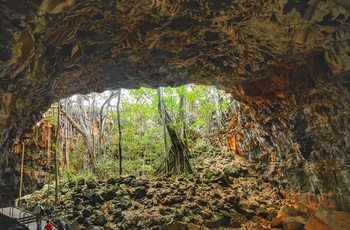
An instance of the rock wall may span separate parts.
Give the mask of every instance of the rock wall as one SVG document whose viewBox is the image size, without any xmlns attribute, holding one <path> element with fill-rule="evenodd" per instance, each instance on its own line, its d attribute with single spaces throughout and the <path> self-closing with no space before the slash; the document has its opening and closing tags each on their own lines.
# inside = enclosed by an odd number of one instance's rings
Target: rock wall
<svg viewBox="0 0 350 230">
<path fill-rule="evenodd" d="M 49 165 L 53 165 L 53 163 L 48 164 L 49 157 L 47 153 L 47 147 L 48 141 L 47 137 L 48 133 L 48 123 L 44 121 L 36 125 L 33 131 L 34 135 L 24 141 L 24 149 L 22 143 L 16 143 L 12 157 L 2 160 L 0 166 L 1 177 L 0 178 L 0 207 L 7 207 L 13 205 L 15 200 L 19 197 L 22 151 L 24 150 L 24 164 L 23 175 L 22 196 L 29 194 L 42 187 L 44 184 L 49 182 L 49 178 L 48 170 L 50 170 Z"/>
<path fill-rule="evenodd" d="M 256 161 L 276 162 L 276 171 L 285 173 L 287 182 L 277 181 L 278 185 L 291 190 L 324 194 L 328 192 L 340 196 L 349 195 L 349 184 L 347 180 L 349 173 L 349 119 L 350 33 L 350 3 L 345 0 L 310 0 L 306 1 L 286 0 L 245 0 L 239 1 L 205 0 L 185 0 L 75 1 L 27 0 L 9 1 L 1 0 L 0 5 L 0 148 L 3 163 L 13 167 L 13 162 L 17 162 L 13 144 L 21 142 L 51 103 L 75 93 L 85 93 L 121 87 L 127 88 L 173 86 L 189 83 L 213 85 L 232 93 L 237 101 L 242 102 L 234 129 L 238 134 L 233 134 L 236 150 Z"/>
<path fill-rule="evenodd" d="M 271 180 L 281 191 L 287 197 L 299 199 L 313 203 L 327 203 L 336 209 L 349 211 L 350 197 L 350 185 L 348 179 L 350 175 L 350 152 L 349 148 L 350 140 L 350 77 L 333 79 L 329 78 L 322 79 L 322 84 L 313 84 L 320 81 L 318 73 L 308 76 L 313 79 L 305 79 L 305 85 L 300 87 L 273 94 L 269 92 L 266 94 L 247 96 L 255 90 L 243 91 L 236 97 L 241 99 L 241 103 L 236 101 L 230 106 L 233 112 L 230 124 L 228 141 L 232 150 L 241 155 L 245 156 L 252 162 L 257 163 L 257 169 L 263 174 L 267 174 Z M 309 74 L 298 75 L 304 77 Z M 308 69 L 306 65 L 304 71 Z"/>
</svg>

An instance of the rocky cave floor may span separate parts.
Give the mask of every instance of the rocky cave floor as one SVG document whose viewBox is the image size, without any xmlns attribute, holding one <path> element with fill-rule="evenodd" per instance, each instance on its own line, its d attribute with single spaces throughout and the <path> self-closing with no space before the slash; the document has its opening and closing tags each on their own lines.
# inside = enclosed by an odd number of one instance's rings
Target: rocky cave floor
<svg viewBox="0 0 350 230">
<path fill-rule="evenodd" d="M 204 161 L 203 166 L 195 168 L 199 173 L 194 175 L 163 177 L 153 179 L 137 178 L 131 174 L 120 178 L 111 178 L 106 181 L 95 181 L 88 179 L 81 179 L 76 182 L 65 183 L 60 189 L 58 205 L 53 208 L 54 196 L 54 186 L 46 186 L 41 190 L 27 196 L 22 205 L 28 208 L 33 207 L 36 201 L 41 201 L 47 210 L 52 210 L 70 221 L 72 229 L 172 229 L 176 230 L 189 229 L 272 229 L 317 229 L 333 225 L 331 229 L 349 229 L 350 223 L 350 214 L 332 210 L 324 205 L 316 206 L 311 206 L 289 199 L 283 198 L 282 194 L 273 187 L 270 181 L 269 175 L 257 175 L 255 166 L 231 156 L 224 156 L 220 155 Z M 56 219 L 51 214 L 50 219 Z"/>
</svg>

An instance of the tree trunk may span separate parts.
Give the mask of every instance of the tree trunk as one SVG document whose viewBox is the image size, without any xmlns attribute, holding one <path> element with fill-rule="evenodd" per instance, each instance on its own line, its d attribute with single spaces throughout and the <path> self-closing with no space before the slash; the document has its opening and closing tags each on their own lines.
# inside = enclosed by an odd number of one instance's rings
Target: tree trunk
<svg viewBox="0 0 350 230">
<path fill-rule="evenodd" d="M 99 145 L 98 148 L 103 153 L 105 153 L 105 146 L 102 145 L 102 141 L 104 132 L 105 130 L 106 118 L 108 114 L 108 109 L 112 100 L 117 94 L 115 91 L 111 91 L 111 92 L 107 99 L 106 100 L 102 105 L 99 112 L 99 116 L 100 124 L 99 128 L 98 145 Z"/>
<path fill-rule="evenodd" d="M 118 147 L 119 151 L 119 175 L 121 178 L 122 174 L 122 148 L 121 144 L 122 136 L 121 126 L 120 117 L 120 108 L 121 92 L 121 88 L 119 88 L 118 91 L 118 98 L 117 107 L 118 123 L 119 139 Z"/>
<path fill-rule="evenodd" d="M 55 171 L 55 204 L 58 204 L 58 154 L 57 149 L 59 148 L 55 148 L 55 159 L 54 163 Z M 58 142 L 59 133 L 60 121 L 60 104 L 58 101 L 57 114 L 57 124 L 55 136 L 55 141 L 57 145 Z"/>
<path fill-rule="evenodd" d="M 25 143 L 23 139 L 22 142 L 22 150 L 21 161 L 20 176 L 20 181 L 19 196 L 19 206 L 21 206 L 22 189 L 23 184 L 23 180 L 24 166 L 24 155 Z"/>
<path fill-rule="evenodd" d="M 186 149 L 188 150 L 189 149 L 187 133 L 187 121 L 186 104 L 187 104 L 186 99 L 187 89 L 187 85 L 186 85 L 182 87 L 184 87 L 184 91 L 183 92 L 180 96 L 180 118 L 182 123 L 181 138 L 182 139 L 184 140 Z"/>
<path fill-rule="evenodd" d="M 59 104 L 59 109 L 62 113 L 68 120 L 73 127 L 85 138 L 87 146 L 89 158 L 89 164 L 91 167 L 92 171 L 95 171 L 94 156 L 93 157 L 94 151 L 94 144 L 93 137 L 90 132 L 90 128 L 86 128 L 89 127 L 85 124 L 83 119 L 81 117 L 79 126 L 74 120 Z"/>
<path fill-rule="evenodd" d="M 166 126 L 165 109 L 163 95 L 163 91 L 161 87 L 160 86 L 157 90 L 159 100 L 158 107 L 161 114 L 161 119 L 163 130 L 163 136 L 165 151 L 166 158 L 165 159 L 165 173 L 169 173 L 170 171 L 170 167 L 169 163 L 170 157 L 167 143 L 166 132 Z"/>
<path fill-rule="evenodd" d="M 192 173 L 192 169 L 189 162 L 188 157 L 188 150 L 185 145 L 183 141 L 177 133 L 174 126 L 174 123 L 169 115 L 166 110 L 164 106 L 164 102 L 161 97 L 158 106 L 159 111 L 162 113 L 162 119 L 169 134 L 172 144 L 170 151 L 167 151 L 166 165 L 161 165 L 156 172 L 156 174 L 164 174 L 162 173 L 181 174 L 187 172 Z M 161 92 L 160 90 L 160 94 L 158 91 L 158 95 L 162 96 Z M 163 102 L 163 107 L 162 104 L 162 100 Z"/>
<path fill-rule="evenodd" d="M 65 156 L 66 170 L 69 171 L 69 142 L 70 138 L 69 133 L 69 126 L 68 128 L 69 124 L 67 117 L 65 120 Z M 65 101 L 65 106 L 67 113 L 68 111 L 68 107 L 67 98 Z"/>
</svg>

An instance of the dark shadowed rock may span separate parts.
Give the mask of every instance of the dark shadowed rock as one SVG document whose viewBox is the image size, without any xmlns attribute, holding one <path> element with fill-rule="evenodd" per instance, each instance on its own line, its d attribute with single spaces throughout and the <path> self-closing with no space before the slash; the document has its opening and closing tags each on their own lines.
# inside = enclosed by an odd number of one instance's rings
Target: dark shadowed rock
<svg viewBox="0 0 350 230">
<path fill-rule="evenodd" d="M 77 185 L 81 186 L 85 185 L 85 179 L 84 178 L 80 178 L 79 180 L 78 178 Z"/>
<path fill-rule="evenodd" d="M 112 177 L 112 178 L 107 179 L 106 183 L 107 181 L 107 184 L 115 185 L 116 183 L 116 178 Z"/>
<path fill-rule="evenodd" d="M 229 223 L 230 222 L 229 219 L 225 218 L 224 216 L 218 215 L 213 218 L 209 220 L 207 220 L 207 219 L 203 221 L 204 226 L 205 226 L 212 229 L 213 228 L 217 228 L 225 226 L 227 226 Z"/>
<path fill-rule="evenodd" d="M 102 204 L 104 201 L 104 199 L 101 194 L 97 193 L 93 193 L 91 197 L 91 201 L 94 203 L 98 203 Z"/>
<path fill-rule="evenodd" d="M 77 183 L 73 181 L 72 181 L 70 182 L 69 182 L 67 186 L 69 187 L 67 188 L 74 188 L 75 187 Z"/>
<path fill-rule="evenodd" d="M 137 187 L 135 190 L 133 195 L 137 198 L 141 198 L 145 196 L 147 193 L 147 188 L 143 186 L 139 186 L 141 187 Z"/>
<path fill-rule="evenodd" d="M 93 226 L 93 222 L 90 218 L 86 218 L 83 222 L 83 225 L 87 228 L 92 227 Z"/>
<path fill-rule="evenodd" d="M 93 222 L 94 225 L 99 226 L 104 226 L 107 222 L 106 216 L 103 214 L 101 213 L 97 215 Z"/>
<path fill-rule="evenodd" d="M 164 205 L 172 205 L 182 203 L 184 201 L 185 197 L 181 196 L 168 196 L 160 202 Z"/>
<path fill-rule="evenodd" d="M 115 191 L 113 189 L 111 190 L 105 190 L 102 194 L 104 200 L 109 201 L 109 200 L 113 200 L 116 195 Z"/>
<path fill-rule="evenodd" d="M 83 192 L 83 196 L 84 200 L 90 200 L 93 194 L 92 193 L 90 190 L 86 190 Z"/>
<path fill-rule="evenodd" d="M 122 210 L 125 210 L 131 207 L 132 205 L 132 204 L 131 200 L 129 196 L 123 196 L 119 201 L 118 206 L 121 207 Z"/>
<path fill-rule="evenodd" d="M 189 229 L 187 224 L 185 223 L 180 222 L 176 221 L 174 222 L 173 222 L 169 224 L 164 227 L 165 230 L 187 230 Z"/>
<path fill-rule="evenodd" d="M 85 209 L 82 211 L 83 216 L 86 217 L 90 217 L 91 216 L 93 212 L 93 208 L 91 207 L 89 207 Z"/>
<path fill-rule="evenodd" d="M 239 205 L 238 209 L 236 210 L 239 212 L 244 215 L 249 219 L 251 219 L 255 214 L 256 216 L 256 213 L 254 209 L 255 208 L 247 205 Z"/>
<path fill-rule="evenodd" d="M 122 182 L 126 184 L 127 185 L 131 185 L 133 181 L 134 181 L 136 177 L 134 175 L 130 174 L 130 175 L 123 176 L 122 178 Z"/>
<path fill-rule="evenodd" d="M 247 169 L 240 166 L 234 166 L 230 164 L 226 164 L 223 169 L 223 173 L 228 176 L 235 178 L 242 177 L 246 176 L 248 174 L 248 170 Z"/>
<path fill-rule="evenodd" d="M 90 179 L 86 181 L 87 188 L 89 189 L 93 189 L 97 187 L 97 183 L 93 180 Z"/>
</svg>

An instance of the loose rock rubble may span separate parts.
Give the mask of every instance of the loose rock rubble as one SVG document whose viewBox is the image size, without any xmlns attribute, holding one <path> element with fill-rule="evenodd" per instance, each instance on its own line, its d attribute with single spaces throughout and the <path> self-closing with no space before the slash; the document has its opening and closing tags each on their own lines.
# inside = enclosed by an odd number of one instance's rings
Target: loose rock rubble
<svg viewBox="0 0 350 230">
<path fill-rule="evenodd" d="M 137 178 L 132 175 L 127 175 L 120 178 L 111 178 L 105 181 L 96 181 L 89 179 L 81 179 L 76 182 L 65 183 L 60 190 L 58 206 L 47 205 L 47 207 L 70 221 L 72 229 L 223 229 L 269 229 L 273 228 L 294 229 L 303 229 L 304 225 L 308 229 L 313 230 L 314 223 L 327 225 L 332 225 L 335 217 L 340 218 L 350 214 L 331 211 L 322 205 L 315 211 L 306 205 L 290 200 L 285 200 L 280 197 L 271 183 L 258 177 L 250 165 L 246 164 L 238 165 L 233 161 L 221 158 L 218 164 L 212 164 L 213 160 L 207 161 L 200 174 L 157 178 L 153 179 Z M 31 207 L 36 200 L 47 201 L 52 204 L 54 200 L 53 187 L 45 186 L 42 190 L 33 194 L 24 202 L 24 206 Z M 327 210 L 334 215 L 333 219 L 322 215 L 322 210 Z M 346 222 L 338 224 L 345 227 Z"/>
</svg>

